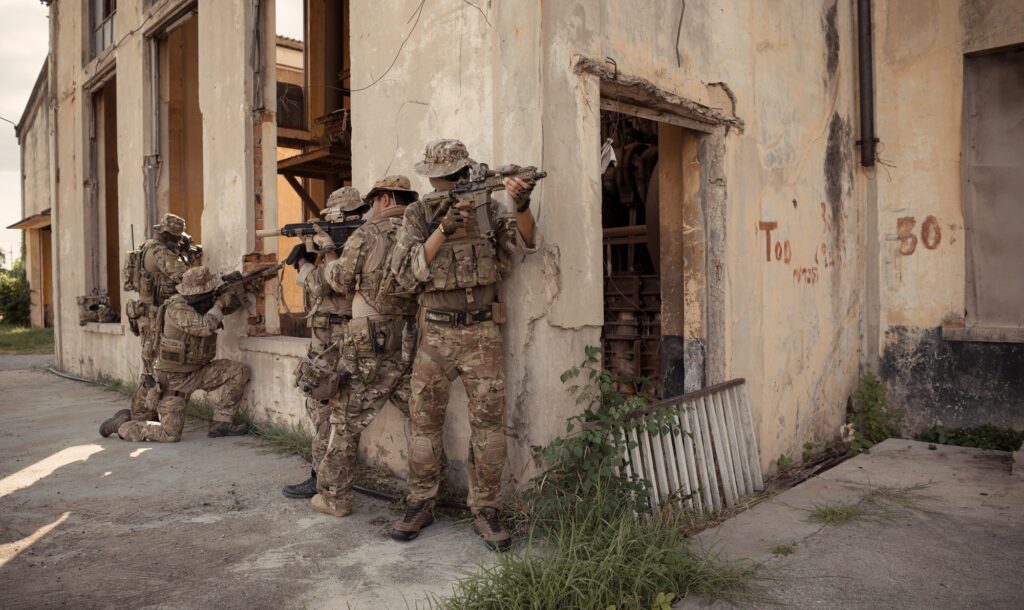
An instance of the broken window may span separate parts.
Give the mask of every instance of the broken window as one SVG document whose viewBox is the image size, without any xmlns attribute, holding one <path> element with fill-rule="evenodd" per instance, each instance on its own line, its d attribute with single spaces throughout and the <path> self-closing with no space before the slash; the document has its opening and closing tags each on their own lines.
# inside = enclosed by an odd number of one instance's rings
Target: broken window
<svg viewBox="0 0 1024 610">
<path fill-rule="evenodd" d="M 278 221 L 280 225 L 317 219 L 330 192 L 351 182 L 351 136 L 349 119 L 350 99 L 348 93 L 349 52 L 348 1 L 310 0 L 278 0 L 276 5 L 277 45 L 276 50 L 278 151 Z M 280 320 L 282 334 L 292 336 L 308 336 L 305 320 L 306 303 L 301 288 L 294 283 L 295 271 L 288 267 L 283 275 Z M 280 236 L 277 246 L 280 258 L 286 256 L 299 240 Z"/>
<path fill-rule="evenodd" d="M 93 289 L 105 290 L 109 296 L 113 311 L 120 311 L 120 252 L 118 211 L 117 101 L 116 77 L 112 76 L 101 85 L 92 90 L 92 112 L 89 137 L 90 147 L 90 176 L 91 210 L 87 217 L 88 226 L 91 237 L 89 263 Z"/>
<path fill-rule="evenodd" d="M 1024 257 L 1024 207 L 1020 203 L 1024 185 L 1024 92 L 1024 47 L 965 57 L 964 149 L 965 177 L 965 226 L 967 238 L 967 327 L 1024 328 L 1024 279 L 1019 270 Z M 930 242 L 939 243 L 933 236 Z M 936 222 L 933 231 L 939 230 Z"/>
<path fill-rule="evenodd" d="M 114 17 L 116 10 L 116 0 L 90 0 L 91 48 L 90 57 L 94 57 L 103 51 L 113 43 L 114 37 Z"/>
<path fill-rule="evenodd" d="M 699 195 L 700 171 L 697 156 L 697 135 L 678 126 L 620 113 L 614 100 L 603 100 L 601 117 L 602 161 L 602 222 L 604 237 L 604 324 L 602 336 L 604 366 L 614 372 L 646 378 L 658 385 L 658 392 L 669 397 L 704 386 L 703 314 L 704 230 Z"/>
</svg>

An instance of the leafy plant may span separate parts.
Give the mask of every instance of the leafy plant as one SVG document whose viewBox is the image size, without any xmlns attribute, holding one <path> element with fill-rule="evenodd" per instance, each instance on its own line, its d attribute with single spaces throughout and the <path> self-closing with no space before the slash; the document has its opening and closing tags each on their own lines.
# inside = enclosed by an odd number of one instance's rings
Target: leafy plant
<svg viewBox="0 0 1024 610">
<path fill-rule="evenodd" d="M 947 429 L 939 425 L 934 426 L 916 435 L 917 440 L 934 443 L 1006 451 L 1017 451 L 1024 442 L 1024 431 L 1017 431 L 1011 428 L 1002 428 L 987 424 L 978 426 Z"/>
<path fill-rule="evenodd" d="M 786 455 L 782 453 L 776 461 L 777 467 L 781 470 L 785 470 L 789 468 L 793 465 L 793 460 Z"/>
<path fill-rule="evenodd" d="M 814 442 L 806 442 L 803 447 L 801 458 L 803 462 L 807 462 L 814 457 L 817 446 Z"/>
<path fill-rule="evenodd" d="M 672 428 L 667 417 L 661 417 L 652 408 L 650 396 L 653 392 L 653 384 L 645 378 L 613 373 L 600 367 L 598 347 L 586 346 L 584 361 L 561 374 L 561 382 L 570 384 L 567 390 L 583 408 L 582 413 L 567 420 L 566 436 L 557 438 L 545 447 L 534 447 L 535 455 L 540 458 L 544 470 L 532 480 L 526 498 L 532 507 L 532 517 L 541 522 L 550 521 L 590 496 L 600 486 L 605 494 L 616 499 L 608 504 L 623 504 L 636 513 L 647 510 L 646 482 L 636 476 L 629 478 L 624 473 L 624 450 L 631 450 L 637 445 L 625 437 L 625 430 L 640 429 L 660 433 Z M 648 413 L 648 417 L 640 419 L 632 417 L 639 412 Z"/>
<path fill-rule="evenodd" d="M 24 256 L 14 262 L 11 270 L 0 269 L 0 322 L 15 326 L 28 326 L 30 322 L 30 314 L 31 294 L 24 266 Z"/>
<path fill-rule="evenodd" d="M 859 386 L 848 407 L 847 423 L 853 425 L 853 439 L 849 444 L 849 449 L 855 453 L 866 451 L 872 446 L 889 438 L 899 436 L 903 413 L 889 404 L 885 386 L 874 374 L 866 373 L 861 378 Z"/>
</svg>

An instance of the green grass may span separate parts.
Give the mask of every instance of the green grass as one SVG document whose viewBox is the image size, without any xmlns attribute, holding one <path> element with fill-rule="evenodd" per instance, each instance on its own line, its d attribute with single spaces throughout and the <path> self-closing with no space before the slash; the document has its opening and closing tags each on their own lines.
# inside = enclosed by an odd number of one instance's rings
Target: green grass
<svg viewBox="0 0 1024 610">
<path fill-rule="evenodd" d="M 785 544 L 786 543 L 781 543 L 773 546 L 771 550 L 771 553 L 776 556 L 788 556 L 792 554 L 795 550 L 795 544 L 791 543 Z"/>
<path fill-rule="evenodd" d="M 13 326 L 5 324 L 0 324 L 0 354 L 52 354 L 54 349 L 53 328 L 37 328 Z"/>
<path fill-rule="evenodd" d="M 1009 428 L 1003 428 L 987 424 L 978 426 L 948 429 L 941 426 L 934 426 L 916 435 L 916 440 L 941 444 L 1007 451 L 1017 451 L 1024 442 L 1024 431 L 1019 431 Z"/>
<path fill-rule="evenodd" d="M 865 502 L 883 510 L 894 507 L 898 507 L 925 513 L 931 512 L 922 505 L 922 501 L 935 498 L 932 496 L 921 493 L 930 484 L 917 484 L 910 486 L 871 486 L 860 498 Z"/>
<path fill-rule="evenodd" d="M 815 504 L 812 508 L 808 510 L 808 520 L 815 523 L 820 523 L 826 525 L 837 525 L 849 523 L 863 519 L 871 515 L 870 511 L 859 503 L 843 502 L 828 504 Z"/>
<path fill-rule="evenodd" d="M 493 565 L 485 565 L 456 583 L 450 597 L 431 596 L 429 603 L 432 608 L 453 609 L 585 608 L 651 608 L 670 598 L 676 600 L 693 594 L 735 601 L 757 599 L 751 583 L 759 577 L 759 567 L 748 563 L 729 563 L 713 555 L 693 550 L 683 532 L 684 521 L 680 515 L 667 512 L 651 517 L 638 517 L 628 510 L 609 511 L 599 492 L 594 499 L 559 517 L 555 523 L 533 525 L 528 535 L 525 549 L 499 555 Z"/>
</svg>

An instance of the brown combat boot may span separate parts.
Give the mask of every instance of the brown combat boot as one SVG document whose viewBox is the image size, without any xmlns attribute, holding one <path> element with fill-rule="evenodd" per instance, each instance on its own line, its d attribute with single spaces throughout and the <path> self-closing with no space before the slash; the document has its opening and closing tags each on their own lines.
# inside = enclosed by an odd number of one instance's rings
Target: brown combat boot
<svg viewBox="0 0 1024 610">
<path fill-rule="evenodd" d="M 230 422 L 211 422 L 207 436 L 210 438 L 215 438 L 227 436 L 238 436 L 248 434 L 248 426 L 245 424 L 233 424 Z"/>
<path fill-rule="evenodd" d="M 347 502 L 343 501 L 337 501 L 329 499 L 318 493 L 311 500 L 311 505 L 314 510 L 323 513 L 337 517 L 346 517 L 353 513 L 351 499 Z"/>
<path fill-rule="evenodd" d="M 404 514 L 394 525 L 390 535 L 393 540 L 404 542 L 413 540 L 418 536 L 421 530 L 434 522 L 433 510 L 435 501 L 431 500 L 409 500 Z"/>
<path fill-rule="evenodd" d="M 118 428 L 124 423 L 130 420 L 131 416 L 131 411 L 128 409 L 121 409 L 115 413 L 112 417 L 104 421 L 99 428 L 100 435 L 105 438 L 117 432 Z"/>
<path fill-rule="evenodd" d="M 488 548 L 493 551 L 504 551 L 509 549 L 511 545 L 511 536 L 502 524 L 499 510 L 492 507 L 484 507 L 475 513 L 473 524 L 475 530 L 483 539 Z"/>
</svg>

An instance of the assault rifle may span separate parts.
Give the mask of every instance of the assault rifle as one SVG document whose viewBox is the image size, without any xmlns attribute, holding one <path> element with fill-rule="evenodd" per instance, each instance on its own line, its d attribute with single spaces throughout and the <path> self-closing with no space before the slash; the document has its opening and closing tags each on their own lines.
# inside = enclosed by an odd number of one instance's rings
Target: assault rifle
<svg viewBox="0 0 1024 610">
<path fill-rule="evenodd" d="M 460 181 L 449 190 L 432 192 L 423 196 L 422 201 L 432 213 L 428 220 L 433 230 L 451 206 L 459 202 L 469 203 L 466 209 L 474 214 L 481 234 L 488 237 L 493 235 L 490 214 L 491 193 L 505 189 L 504 178 L 520 178 L 531 184 L 547 176 L 547 173 L 532 166 L 522 167 L 515 165 L 504 165 L 492 170 L 485 163 L 472 170 L 469 177 Z"/>
<path fill-rule="evenodd" d="M 179 253 L 190 267 L 197 261 L 202 258 L 203 252 L 202 246 L 198 244 L 194 244 L 190 235 L 183 232 L 179 244 Z"/>
<path fill-rule="evenodd" d="M 283 264 L 276 265 L 266 266 L 244 273 L 236 271 L 223 275 L 221 279 L 223 283 L 213 291 L 187 299 L 189 304 L 198 309 L 204 308 L 208 310 L 218 298 L 228 295 L 234 295 L 241 304 L 246 293 L 254 293 L 269 279 L 276 276 Z"/>
<path fill-rule="evenodd" d="M 261 238 L 278 236 L 297 237 L 305 241 L 316 234 L 313 225 L 315 224 L 331 236 L 337 247 L 341 247 L 358 227 L 363 224 L 363 219 L 347 221 L 328 221 L 287 224 L 278 229 L 266 229 L 256 231 L 256 236 Z"/>
</svg>

